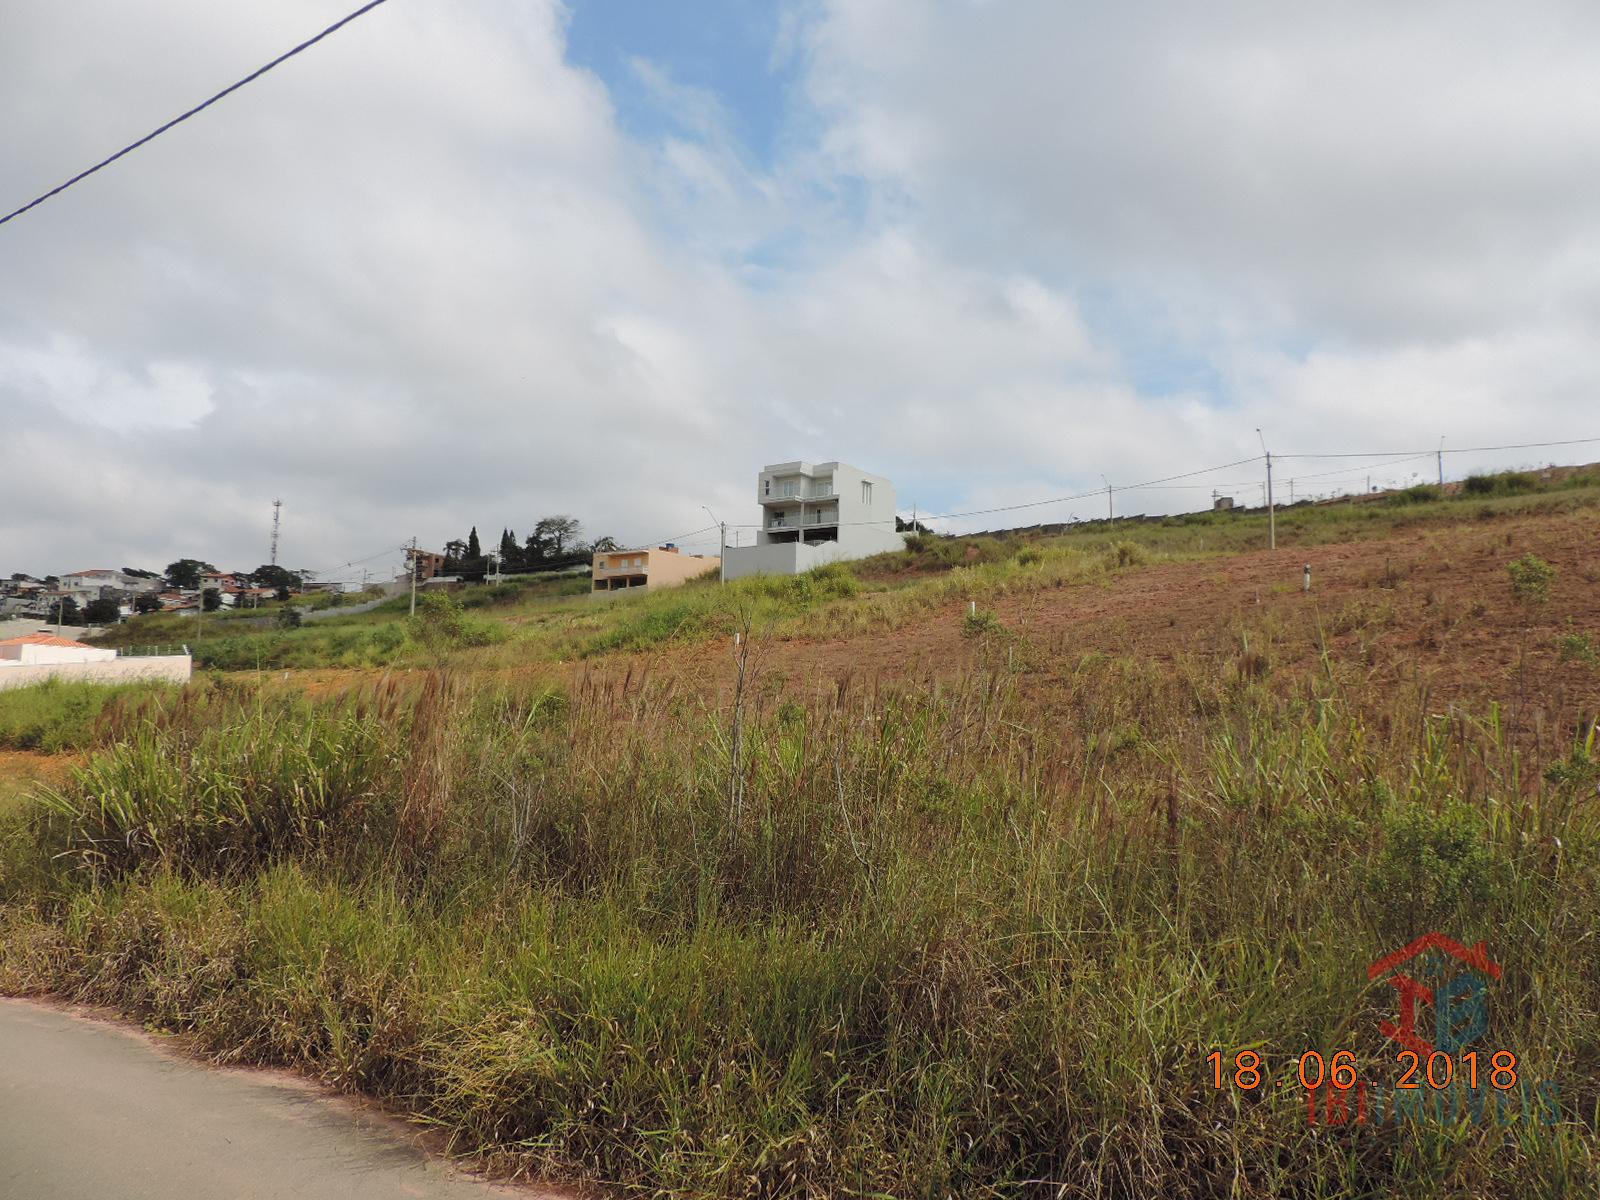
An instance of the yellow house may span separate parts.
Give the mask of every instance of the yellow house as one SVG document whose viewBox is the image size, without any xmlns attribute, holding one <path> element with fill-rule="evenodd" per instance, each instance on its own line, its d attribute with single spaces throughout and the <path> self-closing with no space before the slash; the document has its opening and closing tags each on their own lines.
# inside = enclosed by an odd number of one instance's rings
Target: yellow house
<svg viewBox="0 0 1600 1200">
<path fill-rule="evenodd" d="M 651 548 L 599 552 L 594 555 L 592 573 L 594 593 L 608 593 L 634 589 L 677 586 L 697 577 L 719 569 L 721 560 L 716 556 L 682 554 L 673 544 Z"/>
</svg>

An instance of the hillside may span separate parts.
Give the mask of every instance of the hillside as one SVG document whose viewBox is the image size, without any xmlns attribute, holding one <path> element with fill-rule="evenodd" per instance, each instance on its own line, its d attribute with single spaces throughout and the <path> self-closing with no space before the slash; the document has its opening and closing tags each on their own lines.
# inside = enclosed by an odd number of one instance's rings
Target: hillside
<svg viewBox="0 0 1600 1200">
<path fill-rule="evenodd" d="M 432 603 L 414 622 L 396 609 L 217 638 L 217 664 L 186 690 L 44 699 L 0 722 L 83 763 L 0 811 L 0 991 L 44 991 L 113 1006 L 224 1061 L 284 1065 L 427 1122 L 502 1173 L 680 1196 L 1569 1196 L 1600 1185 L 1594 1113 L 1600 1085 L 1600 972 L 1586 947 L 1600 921 L 1600 486 L 1580 472 L 1564 479 L 1287 511 L 1269 552 L 1260 515 L 1224 514 L 1029 534 L 921 540 L 908 552 L 804 577 L 600 600 L 520 584 Z M 1397 995 L 1368 965 L 1434 931 L 1493 956 L 1480 1049 L 1518 1055 L 1516 1087 L 1433 1094 L 1400 1117 L 1396 1045 L 1381 1031 Z M 1308 1098 L 1296 1072 L 1308 1051 L 1357 1064 L 1361 1121 L 1327 1087 Z M 1259 1055 L 1265 1088 L 1235 1073 L 1244 1053 Z"/>
</svg>

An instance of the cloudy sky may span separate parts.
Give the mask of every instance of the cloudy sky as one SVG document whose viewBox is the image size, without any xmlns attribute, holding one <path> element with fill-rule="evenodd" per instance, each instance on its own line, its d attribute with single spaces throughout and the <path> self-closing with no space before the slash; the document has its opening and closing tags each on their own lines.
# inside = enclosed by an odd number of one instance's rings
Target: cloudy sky
<svg viewBox="0 0 1600 1200">
<path fill-rule="evenodd" d="M 1161 477 L 1258 454 L 1258 425 L 1276 453 L 1372 452 L 1544 441 L 1600 434 L 1600 7 L 1588 2 L 1094 4 L 1048 0 L 568 0 L 391 0 L 322 44 L 0 231 L 0 573 L 162 564 L 185 554 L 244 569 L 265 560 L 273 497 L 284 500 L 283 560 L 317 570 L 390 569 L 405 538 L 436 545 L 475 524 L 487 537 L 559 511 L 631 543 L 705 526 L 704 504 L 731 523 L 755 521 L 755 472 L 766 461 L 841 458 L 894 479 L 902 511 L 961 512 Z M 221 88 L 353 8 L 353 0 L 76 2 L 8 5 L 0 14 L 0 211 L 8 211 Z M 1126 513 L 1205 506 L 1213 483 L 1254 501 L 1258 466 L 1116 498 Z M 1302 493 L 1362 483 L 1367 460 L 1285 460 Z M 1582 447 L 1451 457 L 1447 470 L 1600 458 Z M 1084 500 L 951 524 L 966 528 L 1100 514 L 1104 501 Z M 1432 458 L 1377 469 L 1379 480 L 1432 476 Z"/>
</svg>

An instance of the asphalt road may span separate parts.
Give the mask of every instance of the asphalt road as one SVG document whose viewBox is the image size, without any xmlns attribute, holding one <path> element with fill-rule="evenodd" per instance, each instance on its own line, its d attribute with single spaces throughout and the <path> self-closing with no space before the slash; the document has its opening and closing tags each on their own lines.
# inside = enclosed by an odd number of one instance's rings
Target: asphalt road
<svg viewBox="0 0 1600 1200">
<path fill-rule="evenodd" d="M 0 999 L 0 1200 L 389 1200 L 482 1200 L 552 1194 L 485 1184 L 424 1153 L 406 1127 L 301 1083 L 269 1073 L 213 1069 L 171 1054 L 134 1030 L 32 1003 Z"/>
</svg>

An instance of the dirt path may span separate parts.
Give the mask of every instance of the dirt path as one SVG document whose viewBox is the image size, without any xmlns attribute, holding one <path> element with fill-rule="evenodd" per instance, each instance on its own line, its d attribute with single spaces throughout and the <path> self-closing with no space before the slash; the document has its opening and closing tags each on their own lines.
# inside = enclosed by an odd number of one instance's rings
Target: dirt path
<svg viewBox="0 0 1600 1200">
<path fill-rule="evenodd" d="M 426 1153 L 409 1127 L 275 1073 L 212 1069 L 176 1056 L 129 1028 L 35 1003 L 0 999 L 0 1196 L 24 1200 L 373 1200 L 405 1197 L 423 1200 L 554 1199 L 553 1193 L 491 1185 L 465 1175 Z"/>
</svg>

